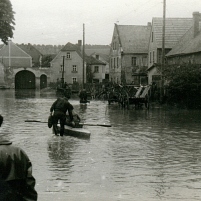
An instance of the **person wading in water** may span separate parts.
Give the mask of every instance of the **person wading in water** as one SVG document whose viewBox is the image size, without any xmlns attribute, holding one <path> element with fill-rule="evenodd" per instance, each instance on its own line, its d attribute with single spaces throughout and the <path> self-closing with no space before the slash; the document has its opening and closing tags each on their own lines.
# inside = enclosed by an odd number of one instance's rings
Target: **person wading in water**
<svg viewBox="0 0 201 201">
<path fill-rule="evenodd" d="M 70 118 L 70 122 L 72 126 L 74 126 L 73 115 L 72 113 L 74 108 L 73 107 L 69 102 L 68 99 L 69 98 L 68 93 L 63 92 L 63 97 L 59 97 L 52 105 L 50 109 L 50 115 L 52 115 L 53 119 L 53 130 L 56 136 L 59 132 L 57 124 L 58 124 L 58 120 L 60 123 L 60 136 L 63 136 L 64 134 L 64 126 L 66 123 L 66 113 L 68 110 L 68 114 Z M 53 116 L 52 114 L 53 112 Z"/>
</svg>

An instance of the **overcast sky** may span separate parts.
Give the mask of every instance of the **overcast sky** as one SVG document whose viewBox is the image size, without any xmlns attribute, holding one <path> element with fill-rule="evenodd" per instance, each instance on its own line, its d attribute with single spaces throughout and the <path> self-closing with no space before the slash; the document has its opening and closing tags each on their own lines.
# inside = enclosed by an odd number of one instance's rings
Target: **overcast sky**
<svg viewBox="0 0 201 201">
<path fill-rule="evenodd" d="M 163 0 L 72 0 L 11 0 L 15 14 L 15 24 L 14 38 L 11 40 L 15 43 L 20 43 L 64 45 L 68 42 L 75 43 L 79 40 L 83 40 L 83 23 L 85 27 L 85 44 L 90 44 L 107 45 L 111 43 L 112 36 L 114 27 L 114 23 L 118 23 L 120 25 L 147 25 L 147 22 L 151 22 L 153 17 L 163 17 Z M 198 11 L 201 12 L 201 0 L 166 0 L 166 17 L 184 17 L 191 18 L 194 11 Z"/>
</svg>

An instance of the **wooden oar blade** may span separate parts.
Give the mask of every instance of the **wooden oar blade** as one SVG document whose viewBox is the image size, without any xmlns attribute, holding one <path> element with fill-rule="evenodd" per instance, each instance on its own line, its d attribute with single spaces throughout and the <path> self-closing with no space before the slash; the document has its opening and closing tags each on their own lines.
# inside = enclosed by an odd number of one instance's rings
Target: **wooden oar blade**
<svg viewBox="0 0 201 201">
<path fill-rule="evenodd" d="M 86 123 L 81 123 L 79 124 L 90 126 L 96 126 L 109 127 L 113 127 L 111 125 L 107 124 L 100 124 Z"/>
<path fill-rule="evenodd" d="M 31 122 L 44 123 L 48 123 L 48 122 L 37 120 L 25 120 L 25 122 Z"/>
</svg>

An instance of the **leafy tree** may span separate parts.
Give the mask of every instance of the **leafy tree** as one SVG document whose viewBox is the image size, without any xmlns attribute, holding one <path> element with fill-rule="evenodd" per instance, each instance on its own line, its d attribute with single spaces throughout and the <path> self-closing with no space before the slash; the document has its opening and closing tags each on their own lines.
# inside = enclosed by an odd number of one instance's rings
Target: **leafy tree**
<svg viewBox="0 0 201 201">
<path fill-rule="evenodd" d="M 164 80 L 166 80 L 166 84 L 168 93 L 167 95 L 168 97 L 168 101 L 171 103 L 176 103 L 189 108 L 200 108 L 201 106 L 201 70 L 200 65 L 190 64 L 183 64 L 181 65 L 169 65 L 164 67 L 163 72 Z"/>
<path fill-rule="evenodd" d="M 13 37 L 13 32 L 15 23 L 14 20 L 14 12 L 12 8 L 12 4 L 11 4 L 10 0 L 1 0 L 0 3 L 0 39 L 1 39 L 3 43 L 7 44 L 8 40 L 8 39 Z"/>
<path fill-rule="evenodd" d="M 50 63 L 53 59 L 55 56 L 56 55 L 50 55 L 52 54 L 48 55 L 43 55 L 42 60 L 42 67 L 50 67 Z"/>
</svg>

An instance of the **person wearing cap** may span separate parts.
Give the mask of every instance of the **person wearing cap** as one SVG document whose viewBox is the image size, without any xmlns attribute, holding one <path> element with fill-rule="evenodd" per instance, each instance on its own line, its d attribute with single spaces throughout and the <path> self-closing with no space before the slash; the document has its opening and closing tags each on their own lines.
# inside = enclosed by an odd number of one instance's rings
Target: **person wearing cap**
<svg viewBox="0 0 201 201">
<path fill-rule="evenodd" d="M 73 116 L 72 112 L 74 108 L 73 107 L 69 102 L 68 99 L 68 93 L 63 93 L 63 97 L 59 97 L 52 105 L 50 109 L 50 114 L 53 118 L 53 130 L 56 136 L 57 135 L 59 134 L 58 127 L 58 120 L 60 123 L 60 136 L 63 136 L 64 132 L 64 128 L 66 121 L 66 113 L 68 110 L 68 113 L 72 127 L 74 124 L 73 120 Z M 53 112 L 53 116 L 52 114 Z"/>
<path fill-rule="evenodd" d="M 29 158 L 25 152 L 20 148 L 12 145 L 12 142 L 4 139 L 0 137 L 0 190 L 0 200 L 4 200 L 5 196 L 7 201 L 11 200 L 20 201 L 24 200 L 25 201 L 37 201 L 37 197 L 38 197 L 37 193 L 35 189 L 35 179 L 32 174 L 32 164 Z M 3 122 L 3 117 L 4 116 L 0 115 L 0 128 Z"/>
</svg>

